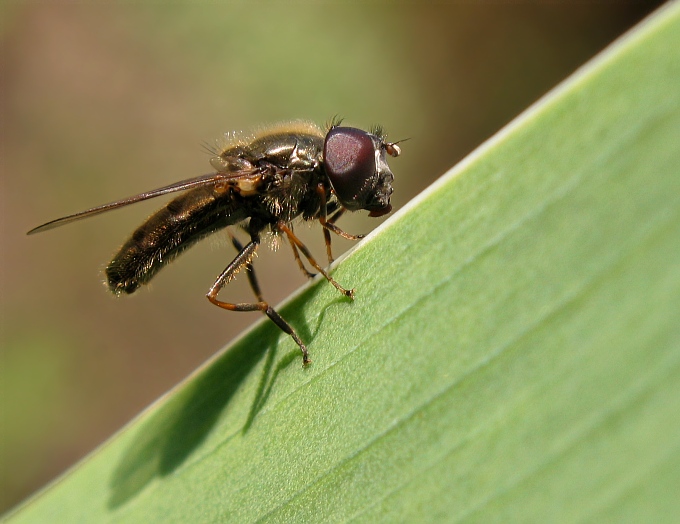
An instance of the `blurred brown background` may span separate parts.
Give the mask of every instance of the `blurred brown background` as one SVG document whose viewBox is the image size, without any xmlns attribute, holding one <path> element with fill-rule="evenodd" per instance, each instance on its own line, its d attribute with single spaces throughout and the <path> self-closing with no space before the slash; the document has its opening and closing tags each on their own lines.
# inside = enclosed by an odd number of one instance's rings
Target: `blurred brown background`
<svg viewBox="0 0 680 524">
<path fill-rule="evenodd" d="M 445 4 L 362 2 L 350 5 L 299 3 L 276 5 L 239 3 L 190 7 L 159 4 L 133 5 L 2 4 L 1 125 L 0 394 L 0 512 L 9 508 L 81 458 L 260 316 L 256 314 L 231 314 L 210 305 L 203 295 L 234 254 L 222 235 L 200 244 L 158 275 L 151 287 L 130 298 L 114 299 L 102 285 L 102 269 L 125 236 L 163 202 L 151 201 L 29 238 L 24 232 L 48 220 L 211 170 L 200 144 L 226 132 L 278 120 L 304 118 L 323 123 L 337 113 L 359 128 L 381 122 L 394 140 L 407 137 L 402 157 L 390 161 L 396 177 L 393 203 L 397 209 L 566 76 L 660 4 L 662 2 L 506 2 Z M 264 253 L 256 260 L 266 297 L 275 304 L 305 282 L 285 245 L 280 253 Z M 369 231 L 381 221 L 364 217 L 343 218 L 343 228 L 351 232 Z M 226 293 L 237 300 L 249 298 L 246 280 L 241 277 Z M 320 231 L 302 231 L 322 259 Z M 350 245 L 336 242 L 338 252 Z"/>
</svg>

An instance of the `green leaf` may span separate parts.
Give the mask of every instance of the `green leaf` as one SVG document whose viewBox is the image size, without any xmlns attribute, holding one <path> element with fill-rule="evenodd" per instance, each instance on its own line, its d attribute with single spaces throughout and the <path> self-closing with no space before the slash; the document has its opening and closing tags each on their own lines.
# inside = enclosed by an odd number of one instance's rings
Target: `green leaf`
<svg viewBox="0 0 680 524">
<path fill-rule="evenodd" d="M 282 311 L 308 343 L 314 364 L 304 370 L 295 344 L 264 319 L 74 469 L 11 515 L 9 522 L 193 522 L 452 521 L 678 522 L 680 513 L 680 211 L 680 3 L 673 2 L 615 44 L 521 116 L 360 244 L 334 271 L 339 282 L 357 287 L 353 304 L 319 280 L 293 297 Z"/>
</svg>

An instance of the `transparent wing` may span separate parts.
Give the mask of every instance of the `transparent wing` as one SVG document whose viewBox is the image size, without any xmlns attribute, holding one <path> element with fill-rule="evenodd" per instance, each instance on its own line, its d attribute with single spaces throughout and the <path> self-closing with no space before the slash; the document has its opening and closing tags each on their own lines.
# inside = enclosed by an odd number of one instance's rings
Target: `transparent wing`
<svg viewBox="0 0 680 524">
<path fill-rule="evenodd" d="M 188 179 L 120 200 L 95 207 L 73 214 L 50 221 L 31 230 L 27 234 L 29 235 L 49 230 L 75 221 L 89 217 L 138 202 L 171 193 L 214 184 L 231 180 L 246 178 L 258 172 L 255 168 L 247 170 L 237 171 L 229 173 L 214 173 L 200 176 Z"/>
</svg>

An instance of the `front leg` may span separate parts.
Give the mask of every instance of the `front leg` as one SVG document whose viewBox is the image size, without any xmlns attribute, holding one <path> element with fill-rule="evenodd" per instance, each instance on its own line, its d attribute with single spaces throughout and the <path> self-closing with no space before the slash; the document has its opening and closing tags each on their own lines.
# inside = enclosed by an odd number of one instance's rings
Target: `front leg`
<svg viewBox="0 0 680 524">
<path fill-rule="evenodd" d="M 342 207 L 333 214 L 330 219 L 327 219 L 327 204 L 326 191 L 323 184 L 318 184 L 317 189 L 321 204 L 319 214 L 319 222 L 323 228 L 324 239 L 328 258 L 330 265 L 334 259 L 332 255 L 330 231 L 337 235 L 349 240 L 358 240 L 364 238 L 364 234 L 356 235 L 352 235 L 345 232 L 337 226 L 334 223 L 345 213 L 346 209 Z"/>
<path fill-rule="evenodd" d="M 347 290 L 338 283 L 319 265 L 309 250 L 295 235 L 291 229 L 283 222 L 279 222 L 276 226 L 278 230 L 286 235 L 290 242 L 296 246 L 314 268 L 320 273 L 337 289 L 344 295 L 350 298 L 354 299 L 354 289 Z"/>
</svg>

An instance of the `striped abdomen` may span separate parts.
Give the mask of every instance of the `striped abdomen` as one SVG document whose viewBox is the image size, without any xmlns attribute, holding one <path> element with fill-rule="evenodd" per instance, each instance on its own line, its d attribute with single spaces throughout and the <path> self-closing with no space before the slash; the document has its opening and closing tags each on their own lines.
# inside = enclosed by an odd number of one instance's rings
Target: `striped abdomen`
<svg viewBox="0 0 680 524">
<path fill-rule="evenodd" d="M 148 283 L 159 270 L 192 245 L 208 235 L 227 226 L 235 224 L 247 218 L 247 209 L 238 203 L 230 193 L 216 193 L 212 187 L 204 187 L 191 190 L 173 200 L 149 218 L 133 233 L 131 237 L 120 249 L 106 269 L 106 274 L 109 288 L 116 294 L 131 293 L 144 284 Z"/>
</svg>

